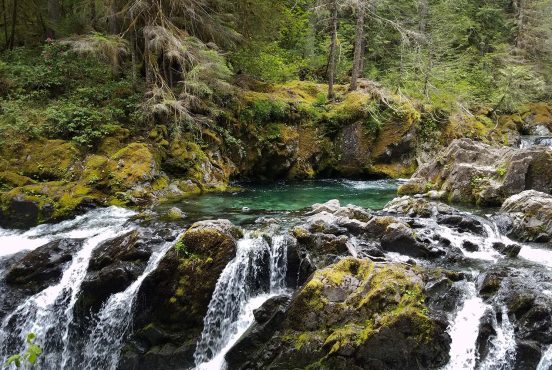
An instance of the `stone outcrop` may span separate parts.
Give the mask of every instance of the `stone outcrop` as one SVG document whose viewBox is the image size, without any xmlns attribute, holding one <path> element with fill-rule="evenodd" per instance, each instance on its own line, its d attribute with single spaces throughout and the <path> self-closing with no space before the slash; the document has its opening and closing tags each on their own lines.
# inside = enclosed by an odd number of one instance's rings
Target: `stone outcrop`
<svg viewBox="0 0 552 370">
<path fill-rule="evenodd" d="M 552 299 L 546 290 L 552 288 L 552 280 L 545 274 L 533 274 L 496 265 L 492 270 L 482 273 L 478 278 L 477 282 L 480 292 L 488 301 L 499 319 L 498 326 L 504 318 L 500 319 L 504 314 L 514 328 L 513 332 L 516 352 L 514 368 L 519 369 L 536 368 L 543 354 L 552 342 Z M 482 324 L 487 332 L 487 337 L 496 336 L 496 331 L 483 321 Z M 484 345 L 480 353 L 483 360 L 485 352 Z"/>
<path fill-rule="evenodd" d="M 66 263 L 72 260 L 73 255 L 82 244 L 82 240 L 63 239 L 50 242 L 28 253 L 16 263 L 11 266 L 7 272 L 5 279 L 6 283 L 14 287 L 27 290 L 31 294 L 36 293 L 57 282 L 61 277 Z"/>
<path fill-rule="evenodd" d="M 514 195 L 508 198 L 503 204 L 498 215 L 493 217 L 504 233 L 517 240 L 522 241 L 547 242 L 552 239 L 552 195 L 532 190 Z"/>
<path fill-rule="evenodd" d="M 81 291 L 76 306 L 76 311 L 84 317 L 92 311 L 97 311 L 109 296 L 124 290 L 143 272 L 152 253 L 150 245 L 152 240 L 148 242 L 142 237 L 138 231 L 133 231 L 103 243 L 93 251 L 86 276 L 81 285 Z"/>
<path fill-rule="evenodd" d="M 437 191 L 441 197 L 453 202 L 476 203 L 482 205 L 501 205 L 506 198 L 526 190 L 535 190 L 547 193 L 552 192 L 552 172 L 546 169 L 552 168 L 552 149 L 545 147 L 538 147 L 523 149 L 517 149 L 509 147 L 495 147 L 466 139 L 461 139 L 453 141 L 448 148 L 435 159 L 419 168 L 410 180 L 399 189 L 399 194 L 425 194 L 432 190 Z"/>
</svg>

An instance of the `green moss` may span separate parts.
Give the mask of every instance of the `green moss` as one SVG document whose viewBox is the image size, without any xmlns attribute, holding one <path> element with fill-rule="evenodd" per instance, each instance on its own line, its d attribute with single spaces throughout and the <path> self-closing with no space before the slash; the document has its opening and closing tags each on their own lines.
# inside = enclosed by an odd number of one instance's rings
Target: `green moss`
<svg viewBox="0 0 552 370">
<path fill-rule="evenodd" d="M 506 163 L 502 163 L 496 170 L 496 174 L 501 177 L 504 177 L 507 172 L 508 168 L 508 165 Z"/>
<path fill-rule="evenodd" d="M 130 189 L 140 184 L 154 180 L 157 175 L 157 162 L 151 150 L 146 144 L 138 143 L 132 143 L 114 154 L 108 164 L 110 180 L 110 184 L 113 189 L 125 190 Z"/>
<path fill-rule="evenodd" d="M 285 331 L 285 340 L 291 342 L 298 351 L 308 343 L 320 338 L 322 342 L 323 362 L 340 353 L 350 353 L 360 346 L 365 345 L 384 328 L 401 328 L 405 320 L 412 329 L 412 335 L 418 344 L 429 342 L 435 335 L 437 328 L 433 320 L 429 318 L 421 282 L 417 272 L 395 264 L 378 265 L 368 260 L 360 260 L 352 258 L 346 258 L 329 267 L 316 271 L 312 278 L 299 292 L 289 311 L 290 327 L 297 331 Z M 348 295 L 344 301 L 327 301 L 326 293 L 335 289 L 343 289 Z M 310 321 L 317 320 L 315 326 L 310 322 L 308 331 L 304 331 L 304 320 Z"/>
<path fill-rule="evenodd" d="M 295 349 L 299 351 L 311 338 L 312 334 L 308 333 L 302 333 L 298 335 L 295 341 Z"/>
<path fill-rule="evenodd" d="M 79 183 L 75 182 L 54 181 L 52 182 L 38 183 L 15 188 L 8 192 L 2 194 L 2 208 L 7 210 L 14 199 L 33 203 L 37 211 L 37 217 L 35 221 L 37 224 L 49 221 L 62 219 L 74 215 L 84 203 L 88 204 L 92 203 L 101 204 L 102 200 L 99 194 L 92 189 Z"/>
<path fill-rule="evenodd" d="M 2 171 L 0 174 L 0 190 L 9 190 L 14 188 L 32 184 L 35 182 L 26 176 L 22 176 L 16 173 L 9 171 Z"/>
<path fill-rule="evenodd" d="M 34 179 L 43 181 L 69 179 L 73 173 L 72 171 L 80 156 L 80 152 L 73 143 L 67 142 L 63 140 L 36 140 L 27 142 L 19 142 L 12 147 L 7 145 L 2 152 L 2 155 L 11 159 L 11 167 L 17 169 L 21 174 Z"/>
</svg>

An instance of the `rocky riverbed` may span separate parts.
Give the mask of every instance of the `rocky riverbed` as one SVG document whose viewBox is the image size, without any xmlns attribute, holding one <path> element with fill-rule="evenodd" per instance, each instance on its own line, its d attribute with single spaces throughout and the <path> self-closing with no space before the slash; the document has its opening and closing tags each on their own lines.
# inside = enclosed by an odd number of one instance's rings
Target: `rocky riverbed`
<svg viewBox="0 0 552 370">
<path fill-rule="evenodd" d="M 401 184 L 398 197 L 392 198 L 396 182 L 327 181 L 308 185 L 280 185 L 284 188 L 252 188 L 245 192 L 200 198 L 139 213 L 116 207 L 99 208 L 72 219 L 23 230 L 0 229 L 0 292 L 3 298 L 0 308 L 0 358 L 25 350 L 25 336 L 32 331 L 44 352 L 38 361 L 42 368 L 72 368 L 80 364 L 86 369 L 189 369 L 342 368 L 390 369 L 551 369 L 552 345 L 552 181 L 548 178 L 552 149 L 542 145 L 526 148 L 495 147 L 463 139 L 454 141 L 443 154 L 419 168 L 413 178 Z M 327 200 L 332 194 L 363 205 L 343 205 L 338 199 Z M 322 202 L 311 205 L 306 201 L 319 198 Z"/>
</svg>

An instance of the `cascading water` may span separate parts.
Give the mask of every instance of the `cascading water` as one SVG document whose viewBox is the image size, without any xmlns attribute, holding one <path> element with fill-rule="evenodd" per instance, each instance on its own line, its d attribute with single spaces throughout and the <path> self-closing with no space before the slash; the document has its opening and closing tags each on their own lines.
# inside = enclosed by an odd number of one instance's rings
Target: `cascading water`
<svg viewBox="0 0 552 370">
<path fill-rule="evenodd" d="M 100 368 L 106 370 L 115 370 L 119 362 L 120 354 L 123 345 L 123 341 L 131 325 L 133 312 L 135 305 L 136 297 L 142 283 L 149 274 L 156 269 L 166 252 L 174 245 L 174 241 L 163 245 L 157 252 L 153 253 L 149 260 L 146 268 L 143 272 L 127 289 L 122 292 L 112 295 L 102 307 L 98 314 L 85 346 L 84 347 L 84 362 L 80 365 L 86 370 L 94 370 Z M 71 357 L 72 360 L 77 357 Z"/>
<path fill-rule="evenodd" d="M 45 241 L 64 238 L 87 238 L 82 247 L 74 256 L 58 283 L 30 297 L 20 305 L 9 315 L 5 317 L 0 326 L 0 361 L 4 362 L 9 355 L 23 351 L 25 347 L 25 338 L 28 333 L 36 333 L 36 343 L 44 350 L 44 354 L 40 358 L 40 367 L 50 369 L 65 368 L 69 360 L 70 334 L 70 328 L 73 321 L 73 308 L 76 303 L 81 284 L 86 274 L 90 258 L 94 249 L 103 242 L 131 230 L 124 225 L 134 213 L 118 208 L 113 207 L 94 211 L 70 221 L 63 222 L 56 225 L 42 225 L 27 232 L 16 236 L 21 240 L 32 240 L 27 243 L 22 243 L 26 250 L 29 246 L 36 247 L 34 241 L 39 239 L 43 245 Z"/>
<path fill-rule="evenodd" d="M 488 307 L 481 298 L 477 296 L 475 285 L 474 283 L 466 283 L 464 287 L 464 293 L 465 297 L 462 308 L 458 311 L 449 329 L 449 333 L 452 340 L 450 352 L 450 360 L 444 370 L 474 369 L 476 362 L 476 341 L 479 330 L 479 322 Z"/>
<path fill-rule="evenodd" d="M 489 353 L 483 362 L 479 366 L 480 370 L 510 370 L 515 360 L 515 349 L 516 345 L 514 337 L 514 328 L 507 315 L 506 308 L 502 308 L 501 315 L 501 322 L 499 323 L 495 315 L 493 315 L 493 325 L 496 335 L 490 344 L 490 348 Z"/>
<path fill-rule="evenodd" d="M 282 291 L 285 289 L 285 282 L 287 270 L 287 246 L 289 242 L 288 238 L 283 235 L 273 236 L 272 241 L 270 259 L 270 292 L 274 293 Z"/>
<path fill-rule="evenodd" d="M 194 355 L 196 365 L 198 369 L 221 369 L 225 368 L 224 355 L 248 328 L 254 320 L 253 311 L 260 306 L 269 298 L 285 290 L 285 283 L 288 239 L 284 236 L 274 236 L 270 244 L 262 237 L 253 238 L 247 237 L 239 241 L 236 256 L 226 267 L 219 278 L 204 321 L 204 328 Z M 269 281 L 268 292 L 263 292 L 257 285 L 263 272 L 263 265 L 266 261 L 267 253 L 269 257 Z"/>
<path fill-rule="evenodd" d="M 538 365 L 536 370 L 551 370 L 552 368 L 552 344 L 545 353 L 541 359 Z"/>
</svg>

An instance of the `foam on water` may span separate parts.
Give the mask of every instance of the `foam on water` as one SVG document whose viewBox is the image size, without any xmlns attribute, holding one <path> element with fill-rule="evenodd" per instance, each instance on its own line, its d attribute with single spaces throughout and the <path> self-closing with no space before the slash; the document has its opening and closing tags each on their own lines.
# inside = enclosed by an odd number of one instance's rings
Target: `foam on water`
<svg viewBox="0 0 552 370">
<path fill-rule="evenodd" d="M 103 242 L 129 231 L 131 227 L 124 227 L 133 212 L 113 207 L 93 211 L 77 218 L 54 225 L 42 225 L 20 234 L 20 237 L 35 240 L 43 237 L 51 240 L 65 238 L 87 238 L 80 249 L 73 257 L 58 283 L 28 298 L 11 313 L 4 318 L 0 325 L 0 361 L 4 362 L 9 355 L 23 351 L 25 347 L 25 338 L 28 333 L 35 333 L 37 337 L 35 342 L 43 348 L 45 354 L 40 357 L 40 366 L 44 368 L 63 368 L 67 361 L 67 349 L 70 344 L 70 328 L 73 322 L 73 309 L 78 297 L 81 284 L 84 279 L 93 250 Z M 23 247 L 31 245 L 23 243 Z"/>
<path fill-rule="evenodd" d="M 466 283 L 464 291 L 465 297 L 462 307 L 457 313 L 453 321 L 448 330 L 452 340 L 450 351 L 450 360 L 448 364 L 443 370 L 447 370 L 474 369 L 476 364 L 476 341 L 479 331 L 479 323 L 485 312 L 488 307 L 476 293 L 475 283 Z"/>
</svg>

